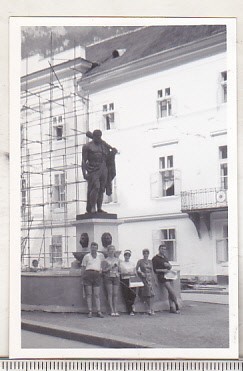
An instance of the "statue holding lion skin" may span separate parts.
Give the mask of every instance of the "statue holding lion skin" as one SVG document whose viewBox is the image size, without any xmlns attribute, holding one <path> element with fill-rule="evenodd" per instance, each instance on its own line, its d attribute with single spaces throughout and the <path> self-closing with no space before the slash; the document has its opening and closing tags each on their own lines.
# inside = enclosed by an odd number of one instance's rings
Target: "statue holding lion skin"
<svg viewBox="0 0 243 371">
<path fill-rule="evenodd" d="M 82 171 L 84 179 L 86 179 L 88 183 L 87 200 L 86 211 L 89 213 L 104 212 L 102 208 L 104 191 L 108 196 L 112 194 L 112 181 L 116 175 L 115 164 L 115 155 L 117 154 L 117 150 L 101 139 L 103 133 L 99 130 L 94 130 L 93 133 L 87 131 L 86 135 L 93 140 L 82 147 Z"/>
</svg>

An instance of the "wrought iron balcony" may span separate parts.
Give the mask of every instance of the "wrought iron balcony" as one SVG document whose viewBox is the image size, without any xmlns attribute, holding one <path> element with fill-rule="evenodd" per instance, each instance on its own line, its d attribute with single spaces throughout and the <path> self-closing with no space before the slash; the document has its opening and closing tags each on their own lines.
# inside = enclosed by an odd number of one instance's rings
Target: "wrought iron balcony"
<svg viewBox="0 0 243 371">
<path fill-rule="evenodd" d="M 181 208 L 182 212 L 199 211 L 203 210 L 208 211 L 214 209 L 222 209 L 222 208 L 226 209 L 228 205 L 227 196 L 227 190 L 218 188 L 209 188 L 207 189 L 202 189 L 186 191 L 181 192 Z"/>
</svg>

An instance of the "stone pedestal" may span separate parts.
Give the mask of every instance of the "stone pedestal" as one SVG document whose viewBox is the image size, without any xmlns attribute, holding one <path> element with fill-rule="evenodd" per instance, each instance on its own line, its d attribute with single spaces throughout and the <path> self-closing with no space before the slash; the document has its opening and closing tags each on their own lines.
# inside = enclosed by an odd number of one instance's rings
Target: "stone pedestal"
<svg viewBox="0 0 243 371">
<path fill-rule="evenodd" d="M 104 233 L 110 233 L 112 237 L 112 243 L 116 248 L 116 250 L 119 250 L 118 231 L 118 226 L 123 222 L 117 219 L 117 215 L 108 213 L 96 213 L 94 214 L 88 213 L 85 214 L 77 215 L 75 224 L 76 226 L 76 251 L 79 252 L 84 251 L 83 247 L 80 244 L 80 237 L 82 233 L 87 233 L 89 237 L 89 247 L 92 242 L 98 243 L 98 250 L 101 251 L 104 249 L 103 247 L 101 238 Z"/>
</svg>

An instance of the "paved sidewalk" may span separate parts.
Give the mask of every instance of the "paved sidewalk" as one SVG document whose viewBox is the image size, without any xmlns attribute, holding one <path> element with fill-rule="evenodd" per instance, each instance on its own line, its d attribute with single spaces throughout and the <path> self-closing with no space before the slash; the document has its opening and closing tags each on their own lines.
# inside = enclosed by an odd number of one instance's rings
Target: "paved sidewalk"
<svg viewBox="0 0 243 371">
<path fill-rule="evenodd" d="M 172 314 L 167 311 L 158 312 L 153 316 L 137 313 L 134 317 L 123 314 L 118 317 L 111 317 L 107 315 L 102 319 L 95 317 L 88 319 L 87 315 L 74 313 L 22 312 L 22 323 L 23 329 L 40 333 L 83 342 L 111 348 L 132 348 L 136 347 L 143 348 L 225 348 L 229 347 L 229 336 L 228 305 L 205 303 L 201 303 L 194 301 L 184 301 L 180 315 Z"/>
<path fill-rule="evenodd" d="M 229 303 L 229 298 L 228 293 L 217 294 L 211 293 L 205 293 L 187 292 L 182 292 L 181 295 L 181 297 L 183 301 L 188 300 L 196 302 L 208 303 L 217 304 L 221 304 L 228 305 Z"/>
</svg>

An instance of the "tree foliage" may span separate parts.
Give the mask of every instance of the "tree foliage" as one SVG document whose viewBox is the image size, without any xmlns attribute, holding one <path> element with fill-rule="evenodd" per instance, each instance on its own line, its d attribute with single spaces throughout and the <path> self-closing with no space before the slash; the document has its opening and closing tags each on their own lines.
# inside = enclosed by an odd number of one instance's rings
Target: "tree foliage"
<svg viewBox="0 0 243 371">
<path fill-rule="evenodd" d="M 85 46 L 113 36 L 119 34 L 130 31 L 137 27 L 112 26 L 108 27 L 78 26 L 69 27 L 63 26 L 50 27 L 42 26 L 37 26 L 33 27 L 22 27 L 21 31 L 22 45 L 21 51 L 22 59 L 37 54 L 39 54 L 46 57 L 52 53 L 60 52 L 78 45 Z"/>
</svg>

